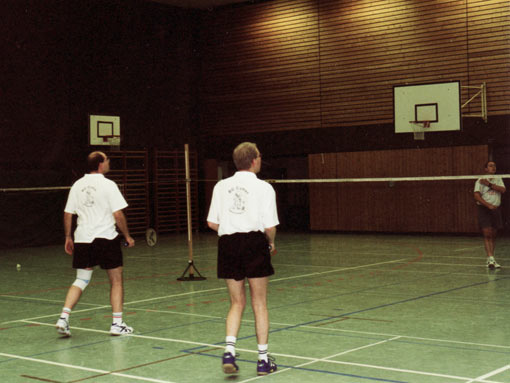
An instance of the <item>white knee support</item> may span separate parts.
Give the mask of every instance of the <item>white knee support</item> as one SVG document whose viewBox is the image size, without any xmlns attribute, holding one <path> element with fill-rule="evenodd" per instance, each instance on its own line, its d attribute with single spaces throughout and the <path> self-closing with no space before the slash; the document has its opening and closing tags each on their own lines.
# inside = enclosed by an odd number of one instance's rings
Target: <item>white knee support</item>
<svg viewBox="0 0 510 383">
<path fill-rule="evenodd" d="M 90 282 L 93 271 L 94 270 L 81 269 L 77 269 L 77 276 L 75 281 L 74 281 L 73 285 L 79 287 L 83 292 L 87 286 Z"/>
</svg>

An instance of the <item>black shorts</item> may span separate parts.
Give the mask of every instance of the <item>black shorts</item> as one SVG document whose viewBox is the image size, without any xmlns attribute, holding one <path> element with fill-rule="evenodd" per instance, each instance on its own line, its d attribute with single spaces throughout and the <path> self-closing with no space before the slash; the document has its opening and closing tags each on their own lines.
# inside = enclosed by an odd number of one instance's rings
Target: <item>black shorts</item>
<svg viewBox="0 0 510 383">
<path fill-rule="evenodd" d="M 99 264 L 102 269 L 113 269 L 123 265 L 123 257 L 121 247 L 120 235 L 115 238 L 116 239 L 110 240 L 102 238 L 97 238 L 91 243 L 74 243 L 73 264 L 73 268 L 91 268 Z"/>
<path fill-rule="evenodd" d="M 274 274 L 274 270 L 271 264 L 271 260 L 269 244 L 265 236 L 262 232 L 250 232 L 248 233 L 237 233 L 230 235 L 223 235 L 219 238 L 218 245 L 218 263 L 217 274 L 218 278 L 229 279 L 242 280 L 246 278 L 253 278 L 266 277 Z"/>
<path fill-rule="evenodd" d="M 493 210 L 491 210 L 486 207 L 482 205 L 477 205 L 478 211 L 478 217 L 479 227 L 482 229 L 491 227 L 497 229 L 501 229 L 503 226 L 501 212 L 499 207 Z"/>
</svg>

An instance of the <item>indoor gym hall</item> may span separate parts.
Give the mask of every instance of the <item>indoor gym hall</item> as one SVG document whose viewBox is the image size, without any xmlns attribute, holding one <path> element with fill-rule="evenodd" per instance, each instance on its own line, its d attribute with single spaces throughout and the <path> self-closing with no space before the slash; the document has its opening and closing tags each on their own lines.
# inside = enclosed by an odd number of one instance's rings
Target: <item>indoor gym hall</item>
<svg viewBox="0 0 510 383">
<path fill-rule="evenodd" d="M 2 188 L 67 188 L 81 173 L 81 164 L 90 150 L 146 151 L 142 182 L 152 186 L 143 192 L 143 208 L 129 195 L 128 222 L 144 232 L 158 210 L 154 162 L 156 152 L 177 150 L 189 142 L 199 160 L 193 180 L 230 174 L 232 149 L 242 140 L 256 142 L 265 156 L 263 179 L 337 179 L 369 177 L 437 177 L 481 174 L 486 159 L 495 159 L 501 173 L 509 173 L 510 6 L 507 0 L 299 0 L 207 1 L 229 5 L 216 8 L 182 8 L 193 0 L 91 0 L 76 2 L 7 0 L 0 3 L 2 14 L 2 141 Z M 238 345 L 240 373 L 237 377 L 224 376 L 220 366 L 224 343 L 224 320 L 229 301 L 224 284 L 215 277 L 217 236 L 206 230 L 194 232 L 194 261 L 206 280 L 178 281 L 188 263 L 187 236 L 158 232 L 159 242 L 151 248 L 137 235 L 137 247 L 125 250 L 125 317 L 136 333 L 123 337 L 111 337 L 107 331 L 111 322 L 106 274 L 98 270 L 71 318 L 72 338 L 60 338 L 54 327 L 74 274 L 62 243 L 61 216 L 65 198 L 52 191 L 19 191 L 24 196 L 1 195 L 0 303 L 0 381 L 5 382 L 130 382 L 253 381 L 261 379 L 280 382 L 510 382 L 508 306 L 508 229 L 497 241 L 498 270 L 486 269 L 483 242 L 475 223 L 472 179 L 457 188 L 438 180 L 440 186 L 400 193 L 397 180 L 337 187 L 303 193 L 297 186 L 278 186 L 278 206 L 283 228 L 277 234 L 276 274 L 270 281 L 269 303 L 271 326 L 269 349 L 280 369 L 265 378 L 256 377 L 256 350 L 251 309 L 247 307 Z M 407 86 L 440 85 L 459 96 L 444 114 L 442 93 L 424 102 L 407 97 Z M 93 117 L 106 115 L 123 128 L 116 136 L 91 137 Z M 208 192 L 203 185 L 195 198 L 204 217 Z M 298 230 L 285 230 L 294 218 L 306 222 Z M 163 208 L 170 218 L 182 212 Z M 138 223 L 134 209 L 145 209 Z M 445 125 L 443 118 L 449 115 L 455 120 Z M 510 217 L 507 198 L 504 216 Z"/>
</svg>

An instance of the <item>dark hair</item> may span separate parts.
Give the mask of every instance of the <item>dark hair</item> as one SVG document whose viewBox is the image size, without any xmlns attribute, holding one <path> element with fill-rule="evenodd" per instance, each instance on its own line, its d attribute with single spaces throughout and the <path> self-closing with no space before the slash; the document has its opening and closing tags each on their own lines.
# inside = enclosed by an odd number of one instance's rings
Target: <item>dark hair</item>
<svg viewBox="0 0 510 383">
<path fill-rule="evenodd" d="M 97 171 L 100 163 L 103 163 L 106 157 L 105 156 L 102 152 L 97 151 L 89 154 L 87 158 L 87 172 L 91 173 L 89 172 Z"/>
<path fill-rule="evenodd" d="M 248 142 L 243 142 L 237 146 L 234 150 L 233 155 L 233 160 L 237 170 L 248 170 L 251 166 L 253 160 L 259 156 L 259 152 L 257 148 L 256 144 Z"/>
<path fill-rule="evenodd" d="M 487 169 L 488 168 L 488 164 L 492 162 L 496 165 L 496 162 L 492 160 L 490 160 L 486 162 L 484 168 Z"/>
</svg>

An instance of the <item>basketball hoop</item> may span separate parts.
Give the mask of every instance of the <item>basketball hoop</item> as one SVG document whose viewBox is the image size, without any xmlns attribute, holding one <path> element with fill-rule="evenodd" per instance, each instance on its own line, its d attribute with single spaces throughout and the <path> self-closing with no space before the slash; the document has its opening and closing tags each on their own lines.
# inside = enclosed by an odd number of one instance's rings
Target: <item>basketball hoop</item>
<svg viewBox="0 0 510 383">
<path fill-rule="evenodd" d="M 120 147 L 121 137 L 116 135 L 104 135 L 106 136 L 101 136 L 102 140 L 102 145 L 108 146 L 110 147 L 110 151 L 119 151 Z"/>
<path fill-rule="evenodd" d="M 119 136 L 111 136 L 110 141 L 110 147 L 112 151 L 120 151 L 120 147 L 121 137 Z"/>
<path fill-rule="evenodd" d="M 424 133 L 425 133 L 424 129 L 430 128 L 430 123 L 429 119 L 424 121 L 408 121 L 412 124 L 413 130 L 414 140 L 424 140 Z"/>
</svg>

